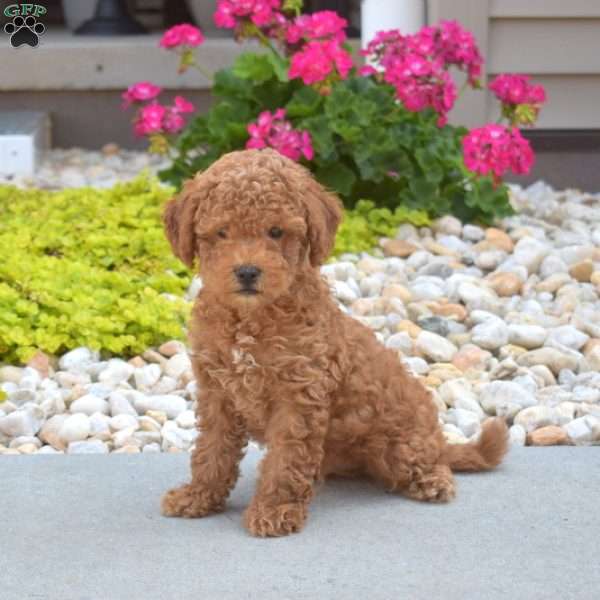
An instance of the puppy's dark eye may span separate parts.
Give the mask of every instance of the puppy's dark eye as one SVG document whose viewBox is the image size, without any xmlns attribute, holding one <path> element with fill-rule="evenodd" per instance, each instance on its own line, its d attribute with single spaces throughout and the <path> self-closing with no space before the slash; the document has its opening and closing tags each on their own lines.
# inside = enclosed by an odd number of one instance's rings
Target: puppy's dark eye
<svg viewBox="0 0 600 600">
<path fill-rule="evenodd" d="M 218 230 L 217 234 L 219 238 L 226 239 L 227 237 L 227 233 L 225 229 L 222 229 Z"/>
<path fill-rule="evenodd" d="M 269 235 L 272 239 L 278 239 L 282 237 L 283 233 L 282 229 L 278 227 L 275 226 L 270 229 L 268 233 Z"/>
</svg>

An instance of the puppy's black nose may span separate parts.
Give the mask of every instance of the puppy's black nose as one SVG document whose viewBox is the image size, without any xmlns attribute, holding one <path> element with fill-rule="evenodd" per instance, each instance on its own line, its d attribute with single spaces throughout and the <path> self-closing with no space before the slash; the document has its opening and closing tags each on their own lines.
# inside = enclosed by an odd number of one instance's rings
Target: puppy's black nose
<svg viewBox="0 0 600 600">
<path fill-rule="evenodd" d="M 261 269 L 253 265 L 242 265 L 235 268 L 234 272 L 238 280 L 242 286 L 246 287 L 250 287 L 255 284 L 257 280 L 261 273 Z"/>
</svg>

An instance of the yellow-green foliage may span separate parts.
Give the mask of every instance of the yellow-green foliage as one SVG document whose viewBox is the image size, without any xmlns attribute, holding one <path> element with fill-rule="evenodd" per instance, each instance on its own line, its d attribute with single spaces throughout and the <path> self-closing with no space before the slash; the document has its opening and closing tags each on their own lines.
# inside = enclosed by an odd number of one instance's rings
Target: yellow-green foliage
<svg viewBox="0 0 600 600">
<path fill-rule="evenodd" d="M 374 202 L 366 200 L 359 200 L 356 206 L 353 210 L 345 212 L 343 220 L 337 234 L 334 250 L 336 256 L 347 252 L 354 253 L 370 250 L 377 246 L 379 237 L 393 237 L 399 225 L 403 223 L 410 223 L 418 227 L 430 225 L 430 220 L 426 212 L 407 208 L 403 206 L 397 207 L 393 212 L 387 208 L 376 208 Z"/>
<path fill-rule="evenodd" d="M 164 340 L 183 337 L 182 327 L 189 313 L 189 305 L 181 299 L 169 299 L 162 294 L 172 294 L 181 298 L 190 280 L 190 274 L 173 255 L 165 239 L 160 218 L 162 206 L 172 192 L 144 175 L 133 182 L 102 190 L 88 188 L 55 192 L 36 190 L 23 191 L 10 186 L 0 186 L 0 361 L 27 360 L 37 348 L 50 353 L 59 353 L 81 345 L 112 353 L 132 355 Z"/>
<path fill-rule="evenodd" d="M 189 316 L 189 304 L 182 299 L 192 275 L 173 255 L 165 239 L 160 216 L 163 204 L 173 192 L 150 177 L 141 176 L 135 181 L 104 190 L 90 188 L 53 192 L 38 190 L 19 190 L 10 186 L 0 186 L 0 362 L 26 361 L 37 349 L 56 355 L 83 344 L 107 354 L 133 355 L 169 339 L 183 339 L 183 324 Z M 376 208 L 372 202 L 360 201 L 354 210 L 346 212 L 336 240 L 334 254 L 366 251 L 376 246 L 379 236 L 393 236 L 399 223 L 410 222 L 420 227 L 429 223 L 426 213 L 399 207 L 394 211 Z"/>
</svg>

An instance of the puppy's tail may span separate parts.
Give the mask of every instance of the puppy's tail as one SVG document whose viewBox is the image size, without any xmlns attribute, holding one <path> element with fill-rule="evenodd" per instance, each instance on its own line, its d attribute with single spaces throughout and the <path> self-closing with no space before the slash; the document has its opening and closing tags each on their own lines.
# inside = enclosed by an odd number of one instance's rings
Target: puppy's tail
<svg viewBox="0 0 600 600">
<path fill-rule="evenodd" d="M 453 471 L 479 471 L 491 469 L 499 465 L 508 449 L 508 429 L 503 419 L 498 418 L 487 421 L 483 426 L 481 435 L 477 442 L 465 444 L 447 444 L 445 452 L 445 457 L 448 464 Z"/>
</svg>

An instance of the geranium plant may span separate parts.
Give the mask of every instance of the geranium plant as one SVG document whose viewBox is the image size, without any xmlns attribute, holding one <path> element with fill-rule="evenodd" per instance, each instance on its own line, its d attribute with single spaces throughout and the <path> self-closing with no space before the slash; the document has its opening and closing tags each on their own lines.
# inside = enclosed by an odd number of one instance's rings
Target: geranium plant
<svg viewBox="0 0 600 600">
<path fill-rule="evenodd" d="M 136 84 L 124 93 L 125 106 L 138 105 L 134 131 L 151 139 L 151 149 L 171 155 L 172 166 L 160 174 L 164 180 L 177 185 L 224 154 L 235 149 L 271 147 L 309 167 L 322 183 L 337 191 L 348 208 L 366 198 L 377 206 L 417 208 L 435 216 L 451 212 L 461 218 L 488 221 L 511 213 L 507 190 L 501 179 L 507 172 L 528 173 L 533 163 L 533 152 L 518 128 L 533 125 L 545 97 L 544 90 L 521 75 L 500 75 L 489 86 L 502 104 L 502 121 L 469 130 L 447 124 L 447 117 L 460 93 L 468 88 L 479 89 L 483 60 L 472 34 L 452 20 L 429 26 L 410 36 L 394 31 L 379 32 L 361 54 L 367 58 L 367 66 L 359 66 L 346 39 L 346 21 L 331 10 L 301 15 L 302 0 L 217 0 L 215 24 L 232 30 L 237 40 L 252 38 L 259 40 L 265 51 L 242 53 L 231 67 L 210 75 L 196 58 L 195 49 L 204 41 L 201 32 L 189 25 L 179 25 L 165 32 L 159 46 L 179 54 L 179 72 L 195 67 L 213 80 L 214 106 L 204 115 L 194 115 L 186 126 L 183 116 L 194 108 L 181 96 L 170 106 L 164 106 L 156 100 L 161 90 L 147 81 Z M 465 84 L 460 92 L 452 74 L 457 71 L 465 72 Z"/>
</svg>

